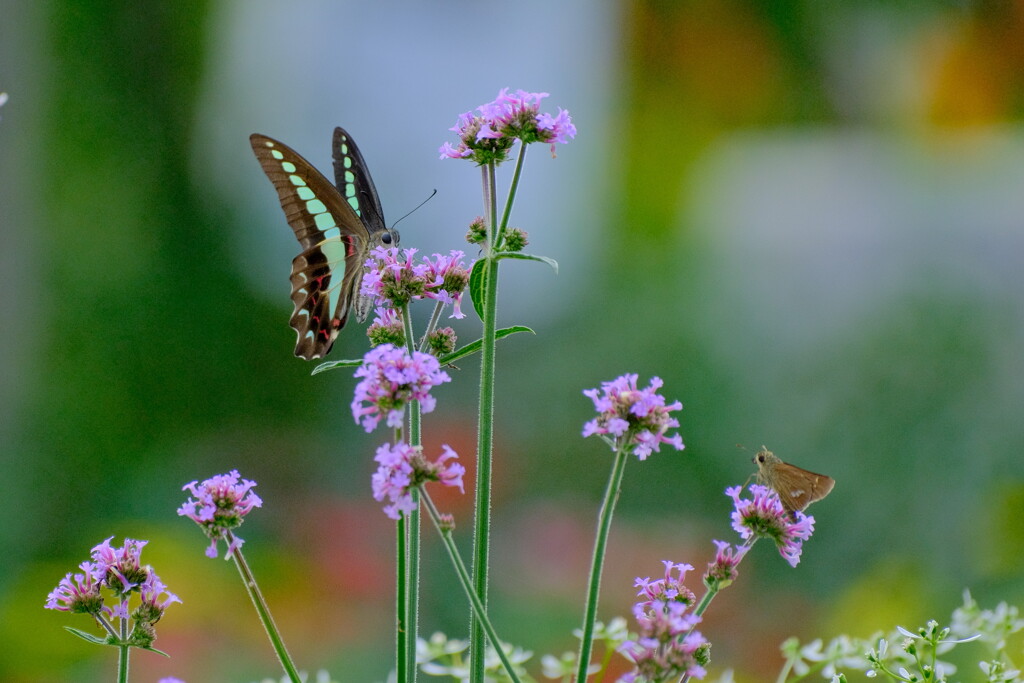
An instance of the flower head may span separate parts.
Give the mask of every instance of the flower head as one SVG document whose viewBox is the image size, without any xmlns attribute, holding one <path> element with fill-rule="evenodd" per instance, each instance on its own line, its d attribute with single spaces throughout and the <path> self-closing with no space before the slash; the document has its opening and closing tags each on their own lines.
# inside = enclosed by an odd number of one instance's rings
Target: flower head
<svg viewBox="0 0 1024 683">
<path fill-rule="evenodd" d="M 211 539 L 211 544 L 205 554 L 212 558 L 217 556 L 216 542 L 224 539 L 228 543 L 226 558 L 231 557 L 234 551 L 242 546 L 243 540 L 233 534 L 232 530 L 241 525 L 245 517 L 253 508 L 262 506 L 262 500 L 251 489 L 257 484 L 253 481 L 241 480 L 237 469 L 227 474 L 217 475 L 199 483 L 195 481 L 185 485 L 182 489 L 190 491 L 195 498 L 190 497 L 178 510 L 178 514 L 190 518 L 202 527 L 207 536 Z"/>
<path fill-rule="evenodd" d="M 146 542 L 126 538 L 121 547 L 111 546 L 111 537 L 94 547 L 91 552 L 92 560 L 80 564 L 81 573 L 68 573 L 47 596 L 45 608 L 68 612 L 90 614 L 109 634 L 124 633 L 128 618 L 132 618 L 132 629 L 124 643 L 139 647 L 150 647 L 156 638 L 155 624 L 170 604 L 181 601 L 169 591 L 149 565 L 140 564 L 140 553 Z M 138 593 L 141 599 L 138 607 L 129 614 L 129 600 L 132 593 Z M 111 591 L 116 599 L 112 606 L 104 605 L 104 589 Z M 112 619 L 125 620 L 119 629 L 110 623 Z"/>
<path fill-rule="evenodd" d="M 397 309 L 388 307 L 377 307 L 374 321 L 368 326 L 367 334 L 372 346 L 379 346 L 385 344 L 391 344 L 398 347 L 405 346 L 406 341 L 404 327 L 401 317 Z"/>
<path fill-rule="evenodd" d="M 375 460 L 380 464 L 372 479 L 373 497 L 380 502 L 386 499 L 390 501 L 384 508 L 385 513 L 393 519 L 399 519 L 400 515 L 414 510 L 416 506 L 411 494 L 414 489 L 429 481 L 438 481 L 447 486 L 457 487 L 463 492 L 463 476 L 466 470 L 459 462 L 448 462 L 457 459 L 457 455 L 447 444 L 442 447 L 444 452 L 432 463 L 423 456 L 422 449 L 404 443 L 384 444 L 377 449 Z"/>
<path fill-rule="evenodd" d="M 749 487 L 754 499 L 740 498 L 743 487 L 737 486 L 726 489 L 726 494 L 734 499 L 734 510 L 731 515 L 733 527 L 745 541 L 755 537 L 765 537 L 774 541 L 781 555 L 794 567 L 798 564 L 802 550 L 802 542 L 810 537 L 814 529 L 814 518 L 798 511 L 791 515 L 783 506 L 778 496 L 771 488 L 755 484 Z"/>
<path fill-rule="evenodd" d="M 666 436 L 667 430 L 679 427 L 678 421 L 670 416 L 670 412 L 682 409 L 682 404 L 678 402 L 667 405 L 664 397 L 656 392 L 664 383 L 657 377 L 652 378 L 647 388 L 638 389 L 636 384 L 638 376 L 634 374 L 626 374 L 610 382 L 602 383 L 601 389 L 584 390 L 584 394 L 593 400 L 598 416 L 584 425 L 583 437 L 599 434 L 617 451 L 623 448 L 631 448 L 638 459 L 643 460 L 654 451 L 660 451 L 660 444 L 666 443 L 681 451 L 684 447 L 681 438 L 678 434 Z"/>
<path fill-rule="evenodd" d="M 440 328 L 436 328 L 429 333 L 426 339 L 427 348 L 431 354 L 439 358 L 451 353 L 455 350 L 457 339 L 455 332 L 450 326 Z"/>
<path fill-rule="evenodd" d="M 717 547 L 717 553 L 714 561 L 708 564 L 708 568 L 704 576 L 705 585 L 715 590 L 719 590 L 728 586 L 737 578 L 738 574 L 737 566 L 748 551 L 751 546 L 745 545 L 734 547 L 723 541 L 715 540 L 714 542 Z"/>
<path fill-rule="evenodd" d="M 516 252 L 521 251 L 529 244 L 528 233 L 520 228 L 509 228 L 504 235 L 504 247 L 507 251 Z"/>
<path fill-rule="evenodd" d="M 638 627 L 638 638 L 623 643 L 620 651 L 635 663 L 635 669 L 618 680 L 625 682 L 644 681 L 676 680 L 685 675 L 702 679 L 705 674 L 704 666 L 709 662 L 710 645 L 695 628 L 701 619 L 690 611 L 696 597 L 683 583 L 687 571 L 694 569 L 691 565 L 664 561 L 665 571 L 663 578 L 655 581 L 648 578 L 637 578 L 635 584 L 639 588 L 638 595 L 641 599 L 634 606 L 633 611 Z"/>
<path fill-rule="evenodd" d="M 356 388 L 351 407 L 354 418 L 363 425 L 366 432 L 372 432 L 382 419 L 386 418 L 387 425 L 396 428 L 401 427 L 406 403 L 415 400 L 419 401 L 423 413 L 430 413 L 434 408 L 437 401 L 428 393 L 432 387 L 450 381 L 450 376 L 441 370 L 437 359 L 429 354 L 416 351 L 410 356 L 407 349 L 385 344 L 370 350 L 364 357 L 364 363 L 353 376 L 362 378 Z"/>
<path fill-rule="evenodd" d="M 118 594 L 123 595 L 127 594 L 146 580 L 150 572 L 149 568 L 141 565 L 141 551 L 148 542 L 129 539 L 125 539 L 121 548 L 115 548 L 110 545 L 111 537 L 92 549 L 91 556 L 96 567 L 103 572 L 103 582 Z"/>
<path fill-rule="evenodd" d="M 87 561 L 78 566 L 83 572 L 74 574 L 69 573 L 61 580 L 56 588 L 48 594 L 44 608 L 67 612 L 97 614 L 103 609 L 103 600 L 100 590 L 106 572 L 94 563 Z"/>
<path fill-rule="evenodd" d="M 414 258 L 417 251 L 414 247 L 401 250 L 395 247 L 378 246 L 371 251 L 370 257 L 364 264 L 367 270 L 362 280 L 360 295 L 374 300 L 376 306 L 388 306 L 399 308 L 407 304 L 413 299 L 422 298 L 426 287 L 428 265 L 421 263 L 416 263 Z"/>
<path fill-rule="evenodd" d="M 465 238 L 468 243 L 477 245 L 482 244 L 487 240 L 487 226 L 485 220 L 478 216 L 469 225 Z"/>
<path fill-rule="evenodd" d="M 151 572 L 146 581 L 141 584 L 140 589 L 141 603 L 132 614 L 133 619 L 137 622 L 143 622 L 154 624 L 160 619 L 169 605 L 182 602 L 176 595 L 168 591 L 166 586 L 156 574 Z"/>
<path fill-rule="evenodd" d="M 463 261 L 465 254 L 459 250 L 451 250 L 447 257 L 437 253 L 433 254 L 433 260 L 425 257 L 424 262 L 428 268 L 427 272 L 428 284 L 424 296 L 445 303 L 453 304 L 453 313 L 448 317 L 460 319 L 466 316 L 461 311 L 461 303 L 462 295 L 469 281 L 469 271 Z"/>
<path fill-rule="evenodd" d="M 491 162 L 499 163 L 507 159 L 513 142 L 518 138 L 525 144 L 536 142 L 550 143 L 554 156 L 554 144 L 559 143 L 565 144 L 576 135 L 576 130 L 567 111 L 560 108 L 555 116 L 539 111 L 541 101 L 549 93 L 534 93 L 518 90 L 510 95 L 508 88 L 503 88 L 493 102 L 478 106 L 476 115 L 469 111 L 460 115 L 456 124 L 450 130 L 459 134 L 460 142 L 456 147 L 445 141 L 439 151 L 442 158 L 470 158 L 480 165 Z"/>
<path fill-rule="evenodd" d="M 461 296 L 469 280 L 469 274 L 463 262 L 464 252 L 453 250 L 448 257 L 437 254 L 419 261 L 414 258 L 418 250 L 411 248 L 402 250 L 401 255 L 398 248 L 380 246 L 371 251 L 371 257 L 365 264 L 367 271 L 363 278 L 360 292 L 362 296 L 372 299 L 379 310 L 385 307 L 400 308 L 414 300 L 426 298 L 453 305 L 454 311 L 451 317 L 460 318 L 464 317 L 460 310 Z"/>
</svg>

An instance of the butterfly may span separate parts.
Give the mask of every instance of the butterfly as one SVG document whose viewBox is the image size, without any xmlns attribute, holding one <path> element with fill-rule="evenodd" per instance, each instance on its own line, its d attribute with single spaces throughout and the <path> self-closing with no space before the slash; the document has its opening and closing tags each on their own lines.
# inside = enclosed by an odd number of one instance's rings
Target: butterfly
<svg viewBox="0 0 1024 683">
<path fill-rule="evenodd" d="M 365 262 L 371 250 L 377 245 L 398 246 L 399 234 L 386 228 L 379 198 L 366 164 L 352 137 L 342 127 L 336 127 L 332 144 L 336 185 L 331 184 L 317 169 L 291 148 L 276 140 L 260 134 L 250 135 L 251 146 L 263 170 L 277 191 L 282 210 L 300 245 L 302 251 L 293 259 L 290 277 L 294 309 L 288 324 L 298 333 L 295 356 L 310 360 L 325 356 L 353 311 L 359 321 L 364 321 L 373 301 L 359 295 Z"/>
<path fill-rule="evenodd" d="M 812 503 L 821 500 L 831 492 L 835 483 L 834 479 L 826 475 L 817 474 L 784 462 L 765 447 L 763 446 L 752 459 L 758 468 L 757 477 L 760 482 L 770 487 L 777 493 L 784 508 L 791 514 L 803 510 Z"/>
</svg>

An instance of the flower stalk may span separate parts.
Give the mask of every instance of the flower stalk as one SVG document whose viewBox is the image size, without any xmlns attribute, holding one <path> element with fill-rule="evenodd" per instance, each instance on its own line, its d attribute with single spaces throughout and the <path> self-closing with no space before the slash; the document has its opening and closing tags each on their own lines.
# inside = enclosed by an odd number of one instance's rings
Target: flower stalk
<svg viewBox="0 0 1024 683">
<path fill-rule="evenodd" d="M 460 136 L 457 146 L 446 141 L 439 149 L 441 158 L 467 159 L 476 163 L 481 169 L 486 235 L 483 246 L 484 255 L 476 267 L 482 283 L 482 298 L 473 300 L 482 319 L 480 399 L 478 417 L 477 476 L 474 521 L 472 580 L 475 598 L 485 607 L 487 602 L 493 438 L 496 313 L 498 282 L 498 261 L 503 249 L 503 236 L 514 202 L 528 144 L 539 141 L 550 144 L 553 152 L 555 143 L 566 143 L 577 133 L 567 111 L 561 109 L 553 116 L 539 111 L 540 102 L 548 93 L 532 93 L 521 90 L 511 93 L 505 87 L 494 101 L 477 107 L 476 111 L 461 114 L 452 130 Z M 519 157 L 499 224 L 497 211 L 496 166 L 507 159 L 516 140 L 521 142 Z M 470 620 L 470 680 L 474 683 L 482 683 L 485 669 L 484 632 L 471 611 Z"/>
<path fill-rule="evenodd" d="M 485 207 L 488 211 L 488 241 L 484 259 L 484 296 L 482 304 L 482 339 L 479 402 L 477 456 L 473 548 L 473 589 L 482 606 L 486 609 L 488 593 L 492 465 L 496 342 L 496 310 L 498 279 L 498 262 L 494 257 L 497 232 L 496 211 L 495 167 L 493 162 L 484 166 Z M 484 631 L 473 611 L 470 620 L 470 664 L 471 680 L 475 682 L 483 681 L 485 665 Z"/>
<path fill-rule="evenodd" d="M 273 619 L 268 605 L 260 590 L 253 574 L 240 548 L 236 547 L 231 554 L 240 576 L 275 652 L 285 672 L 292 683 L 302 683 L 300 676 L 285 645 L 279 630 Z M 234 542 L 232 531 L 226 531 L 225 536 L 229 544 Z"/>
<path fill-rule="evenodd" d="M 507 655 L 487 614 L 486 607 L 474 588 L 470 575 L 453 540 L 450 526 L 443 521 L 438 510 L 427 492 L 423 491 L 421 498 L 435 527 L 439 533 L 463 589 L 469 599 L 476 622 L 490 641 L 503 665 L 512 683 L 521 683 L 510 660 Z"/>
<path fill-rule="evenodd" d="M 581 683 L 586 680 L 593 643 L 593 639 L 605 552 L 613 515 L 621 490 L 621 484 L 628 455 L 627 448 L 629 444 L 625 444 L 617 451 L 599 514 L 598 525 L 592 557 L 580 647 L 577 660 L 578 664 L 577 681 Z"/>
</svg>

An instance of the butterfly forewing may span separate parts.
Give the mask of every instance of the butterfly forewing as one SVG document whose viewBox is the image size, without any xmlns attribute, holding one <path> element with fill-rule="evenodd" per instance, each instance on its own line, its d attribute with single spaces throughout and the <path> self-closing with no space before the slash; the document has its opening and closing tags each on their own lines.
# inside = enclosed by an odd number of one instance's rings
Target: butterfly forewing
<svg viewBox="0 0 1024 683">
<path fill-rule="evenodd" d="M 804 510 L 807 506 L 825 497 L 833 489 L 835 482 L 831 477 L 814 473 L 804 469 L 783 462 L 776 465 L 776 490 L 784 507 L 791 512 Z"/>
<path fill-rule="evenodd" d="M 379 198 L 366 164 L 356 144 L 349 134 L 342 127 L 335 127 L 332 143 L 336 185 L 350 205 L 359 215 L 371 236 L 387 231 Z"/>
<path fill-rule="evenodd" d="M 353 138 L 342 127 L 335 127 L 332 143 L 336 186 L 361 219 L 370 236 L 371 247 L 380 243 L 386 246 L 397 246 L 399 241 L 399 232 L 386 228 L 380 199 L 365 161 Z M 359 322 L 365 319 L 374 302 L 368 297 L 360 296 L 357 282 L 352 297 L 352 306 Z"/>
<path fill-rule="evenodd" d="M 763 446 L 753 459 L 758 468 L 757 476 L 760 482 L 772 488 L 777 494 L 784 508 L 791 513 L 804 510 L 807 506 L 827 496 L 834 487 L 835 482 L 830 476 L 818 474 L 784 462 Z"/>
<path fill-rule="evenodd" d="M 292 301 L 296 305 L 289 324 L 298 334 L 295 355 L 309 360 L 325 356 L 345 323 L 363 271 L 363 263 L 370 246 L 370 233 L 352 207 L 322 174 L 291 148 L 266 136 L 253 134 L 250 139 L 253 150 L 264 171 L 275 187 L 286 218 L 303 250 L 292 262 Z M 368 180 L 368 174 L 360 172 Z"/>
</svg>

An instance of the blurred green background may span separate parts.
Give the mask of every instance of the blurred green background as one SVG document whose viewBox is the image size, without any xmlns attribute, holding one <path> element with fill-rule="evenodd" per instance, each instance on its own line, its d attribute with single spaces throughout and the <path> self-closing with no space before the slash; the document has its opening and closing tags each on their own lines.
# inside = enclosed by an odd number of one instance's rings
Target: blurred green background
<svg viewBox="0 0 1024 683">
<path fill-rule="evenodd" d="M 183 484 L 234 468 L 255 481 L 266 505 L 245 526 L 246 549 L 299 665 L 353 680 L 385 680 L 392 644 L 392 527 L 368 492 L 373 450 L 382 437 L 356 428 L 348 408 L 354 381 L 342 371 L 310 378 L 311 365 L 292 357 L 288 272 L 297 247 L 246 139 L 253 131 L 279 138 L 327 171 L 332 127 L 343 124 L 360 141 L 391 222 L 438 188 L 438 196 L 400 224 L 404 244 L 428 252 L 455 249 L 480 206 L 478 174 L 471 165 L 436 158 L 457 116 L 509 87 L 551 92 L 544 109 L 569 108 L 580 134 L 553 159 L 538 145 L 530 156 L 513 222 L 530 232 L 530 251 L 558 259 L 559 275 L 536 263 L 505 263 L 499 323 L 530 325 L 539 335 L 503 341 L 499 354 L 493 609 L 502 636 L 540 653 L 574 649 L 596 509 L 611 458 L 601 443 L 578 436 L 593 409 L 580 392 L 627 371 L 663 377 L 668 398 L 681 400 L 685 450 L 629 465 L 609 551 L 600 617 L 629 613 L 633 577 L 660 574 L 662 558 L 705 566 L 716 538 L 733 540 L 724 488 L 748 477 L 750 450 L 765 443 L 787 461 L 836 477 L 835 492 L 812 509 L 818 527 L 795 570 L 762 545 L 743 563 L 740 581 L 714 603 L 701 630 L 714 642 L 713 674 L 732 666 L 741 682 L 775 678 L 783 638 L 853 634 L 946 618 L 969 586 L 983 606 L 1024 601 L 1024 362 L 1024 4 L 1013 2 L 846 2 L 737 0 L 477 3 L 10 1 L 0 1 L 0 87 L 11 99 L 0 111 L 0 459 L 0 496 L 10 514 L 0 531 L 0 681 L 110 681 L 114 657 L 64 633 L 63 624 L 88 628 L 84 619 L 41 609 L 47 592 L 107 536 L 150 539 L 144 556 L 182 600 L 160 623 L 158 646 L 172 659 L 141 653 L 133 659 L 133 680 L 249 681 L 280 672 L 231 565 L 205 558 L 202 534 L 175 514 Z M 448 442 L 469 462 L 474 448 L 477 365 L 465 362 L 424 425 L 428 450 Z M 426 537 L 422 630 L 464 634 L 468 611 L 434 537 Z M 344 332 L 331 357 L 357 357 L 367 343 L 357 327 Z M 467 545 L 471 503 L 446 496 Z M 465 341 L 479 334 L 472 315 L 455 326 Z"/>
</svg>

